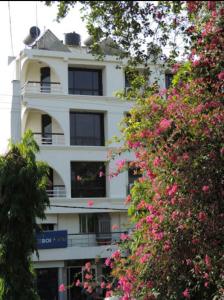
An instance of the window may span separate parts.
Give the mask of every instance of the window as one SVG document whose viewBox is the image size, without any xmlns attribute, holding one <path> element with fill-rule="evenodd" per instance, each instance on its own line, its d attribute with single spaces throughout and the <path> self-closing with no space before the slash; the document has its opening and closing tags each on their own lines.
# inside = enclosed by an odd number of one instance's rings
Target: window
<svg viewBox="0 0 224 300">
<path fill-rule="evenodd" d="M 97 218 L 96 214 L 81 214 L 79 215 L 80 233 L 95 233 L 97 229 Z"/>
<path fill-rule="evenodd" d="M 44 67 L 40 69 L 40 74 L 41 88 L 41 92 L 48 93 L 49 93 L 51 88 L 50 85 L 50 68 L 48 67 Z"/>
<path fill-rule="evenodd" d="M 97 197 L 106 197 L 106 186 L 105 167 L 104 162 L 71 162 L 71 193 L 72 197 L 77 198 L 86 197 L 90 198 Z"/>
<path fill-rule="evenodd" d="M 70 112 L 70 143 L 71 145 L 75 145 L 104 146 L 104 115 L 99 113 L 90 113 L 74 112 Z"/>
<path fill-rule="evenodd" d="M 174 75 L 170 73 L 166 73 L 168 74 L 165 74 L 165 86 L 167 90 L 172 84 L 173 77 Z"/>
<path fill-rule="evenodd" d="M 42 144 L 52 144 L 52 120 L 50 116 L 46 114 L 42 115 L 41 116 L 42 133 Z"/>
<path fill-rule="evenodd" d="M 54 229 L 54 224 L 41 224 L 39 225 L 41 229 L 41 230 L 46 231 L 53 231 Z"/>
<path fill-rule="evenodd" d="M 97 213 L 93 214 L 80 214 L 79 217 L 80 229 L 80 233 L 95 233 L 96 235 L 96 240 L 98 245 L 103 245 L 107 244 L 111 242 L 111 226 L 110 215 L 106 213 L 101 213 L 95 214 Z"/>
<path fill-rule="evenodd" d="M 69 94 L 88 95 L 102 95 L 102 70 L 87 69 L 69 68 L 68 72 L 69 72 L 68 76 L 69 82 Z"/>
<path fill-rule="evenodd" d="M 37 269 L 35 270 L 36 274 L 36 285 L 38 293 L 38 294 L 40 297 L 40 299 L 52 299 L 57 300 L 58 298 L 58 269 L 56 268 L 48 268 L 43 269 Z"/>
<path fill-rule="evenodd" d="M 139 179 L 141 176 L 142 178 L 142 174 L 140 173 L 140 169 L 135 167 L 131 167 L 131 165 L 128 170 L 128 193 L 130 193 L 130 191 L 135 181 Z"/>
</svg>

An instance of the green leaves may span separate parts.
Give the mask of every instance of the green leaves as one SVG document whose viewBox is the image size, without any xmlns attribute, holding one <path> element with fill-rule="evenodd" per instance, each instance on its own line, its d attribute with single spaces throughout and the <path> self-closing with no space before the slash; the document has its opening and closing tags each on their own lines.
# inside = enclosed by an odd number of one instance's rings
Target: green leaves
<svg viewBox="0 0 224 300">
<path fill-rule="evenodd" d="M 49 202 L 45 189 L 47 181 L 47 166 L 40 162 L 36 163 L 35 155 L 39 148 L 33 138 L 31 132 L 27 132 L 24 137 L 21 143 L 15 144 L 11 144 L 8 153 L 4 156 L 0 158 L 0 239 L 0 280 L 2 284 L 1 295 L 2 300 L 16 299 L 21 300 L 30 300 L 39 299 L 34 289 L 34 278 L 30 268 L 30 256 L 36 247 L 35 229 L 36 227 L 36 217 L 44 218 L 44 212 Z"/>
</svg>

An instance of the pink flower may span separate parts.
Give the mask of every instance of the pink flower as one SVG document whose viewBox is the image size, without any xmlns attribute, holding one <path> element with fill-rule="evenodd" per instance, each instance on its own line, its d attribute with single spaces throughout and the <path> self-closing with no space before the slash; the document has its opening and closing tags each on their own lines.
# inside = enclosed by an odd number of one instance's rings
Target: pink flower
<svg viewBox="0 0 224 300">
<path fill-rule="evenodd" d="M 82 179 L 82 177 L 78 175 L 77 174 L 76 179 L 77 181 L 81 181 Z"/>
<path fill-rule="evenodd" d="M 119 226 L 115 224 L 115 225 L 112 226 L 112 230 L 116 230 L 119 229 Z"/>
<path fill-rule="evenodd" d="M 120 258 L 120 254 L 121 256 L 120 251 L 121 250 L 116 250 L 111 256 L 111 258 L 116 259 Z"/>
<path fill-rule="evenodd" d="M 88 206 L 90 207 L 94 205 L 94 201 L 90 200 L 88 202 Z"/>
<path fill-rule="evenodd" d="M 138 260 L 141 261 L 139 262 L 143 264 L 147 262 L 150 256 L 150 254 L 145 254 Z"/>
<path fill-rule="evenodd" d="M 205 212 L 199 212 L 198 216 L 198 220 L 201 222 L 205 221 L 207 218 L 207 216 Z"/>
<path fill-rule="evenodd" d="M 156 167 L 160 165 L 161 161 L 162 160 L 158 157 L 156 157 L 153 162 L 153 166 Z"/>
<path fill-rule="evenodd" d="M 88 286 L 87 292 L 91 294 L 93 292 L 93 288 L 90 286 Z"/>
<path fill-rule="evenodd" d="M 120 235 L 120 239 L 123 241 L 130 239 L 129 238 L 128 234 L 123 233 Z"/>
<path fill-rule="evenodd" d="M 112 287 L 111 283 L 108 283 L 106 286 L 106 288 L 110 290 Z"/>
<path fill-rule="evenodd" d="M 108 298 L 112 296 L 112 291 L 107 291 L 106 294 L 106 298 Z"/>
<path fill-rule="evenodd" d="M 206 266 L 210 268 L 211 266 L 211 259 L 206 253 L 205 258 L 205 262 Z"/>
<path fill-rule="evenodd" d="M 188 153 L 184 153 L 182 157 L 184 161 L 190 160 L 189 159 L 189 154 Z"/>
<path fill-rule="evenodd" d="M 172 123 L 172 121 L 170 120 L 164 119 L 160 122 L 159 127 L 160 131 L 163 132 L 170 128 Z"/>
<path fill-rule="evenodd" d="M 59 287 L 59 292 L 63 292 L 67 289 L 65 289 L 65 285 L 63 284 L 62 283 Z"/>
<path fill-rule="evenodd" d="M 124 160 L 120 160 L 116 162 L 116 164 L 119 170 L 121 170 L 124 166 L 126 164 L 126 160 L 122 159 Z"/>
<path fill-rule="evenodd" d="M 131 195 L 128 195 L 125 200 L 125 204 L 127 204 L 131 202 Z"/>
<path fill-rule="evenodd" d="M 90 280 L 93 278 L 92 274 L 86 274 L 85 277 L 85 279 Z"/>
<path fill-rule="evenodd" d="M 165 242 L 165 243 L 163 247 L 163 249 L 165 252 L 169 252 L 170 248 L 171 250 L 171 245 L 169 241 Z"/>
<path fill-rule="evenodd" d="M 84 289 L 87 289 L 89 286 L 88 282 L 84 282 L 84 286 L 83 284 Z"/>
<path fill-rule="evenodd" d="M 88 261 L 85 265 L 85 270 L 87 270 L 89 272 L 91 268 L 91 263 L 89 262 Z"/>
<path fill-rule="evenodd" d="M 183 292 L 182 294 L 185 298 L 190 299 L 190 295 L 189 290 L 187 287 Z"/>
<path fill-rule="evenodd" d="M 155 215 L 150 215 L 146 217 L 146 223 L 151 224 L 153 222 L 154 216 Z"/>
<path fill-rule="evenodd" d="M 80 280 L 78 279 L 75 284 L 76 286 L 80 286 L 81 284 Z"/>
<path fill-rule="evenodd" d="M 206 193 L 209 191 L 210 187 L 208 185 L 204 185 L 202 188 L 202 191 Z"/>
<path fill-rule="evenodd" d="M 101 282 L 100 286 L 103 290 L 106 286 L 106 283 L 105 282 Z"/>
<path fill-rule="evenodd" d="M 218 75 L 218 79 L 220 80 L 224 80 L 224 71 L 220 72 Z"/>
<path fill-rule="evenodd" d="M 167 188 L 166 192 L 168 196 L 172 196 L 175 195 L 178 189 L 178 185 L 177 184 L 173 184 L 173 185 L 167 187 Z"/>
<path fill-rule="evenodd" d="M 104 172 L 100 171 L 99 173 L 99 177 L 103 177 L 104 176 Z"/>
<path fill-rule="evenodd" d="M 108 266 L 112 265 L 111 264 L 111 262 L 110 258 L 107 258 L 105 261 L 105 265 Z"/>
</svg>

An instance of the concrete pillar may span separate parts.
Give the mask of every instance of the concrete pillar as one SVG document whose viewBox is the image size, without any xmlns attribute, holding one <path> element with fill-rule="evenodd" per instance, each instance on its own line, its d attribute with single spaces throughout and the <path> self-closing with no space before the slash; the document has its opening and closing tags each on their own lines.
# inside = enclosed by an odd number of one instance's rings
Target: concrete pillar
<svg viewBox="0 0 224 300">
<path fill-rule="evenodd" d="M 63 283 L 63 284 L 67 285 L 67 272 L 66 267 L 59 267 L 58 270 L 58 281 L 59 285 Z M 67 291 L 63 292 L 58 292 L 58 296 L 59 300 L 67 300 Z"/>
<path fill-rule="evenodd" d="M 12 83 L 12 97 L 11 116 L 11 139 L 13 143 L 20 142 L 21 140 L 21 96 L 20 81 L 18 80 L 13 80 Z"/>
</svg>

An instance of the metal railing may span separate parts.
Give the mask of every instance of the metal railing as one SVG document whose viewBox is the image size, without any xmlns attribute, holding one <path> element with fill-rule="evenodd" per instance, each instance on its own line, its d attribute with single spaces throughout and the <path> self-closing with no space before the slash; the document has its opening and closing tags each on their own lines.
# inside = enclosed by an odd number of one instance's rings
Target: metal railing
<svg viewBox="0 0 224 300">
<path fill-rule="evenodd" d="M 33 134 L 36 141 L 39 145 L 65 145 L 65 142 L 64 133 L 53 133 L 43 134 L 39 132 L 37 132 L 33 133 Z"/>
<path fill-rule="evenodd" d="M 55 94 L 61 94 L 62 92 L 62 87 L 60 83 L 58 82 L 49 82 L 31 81 L 27 81 L 22 88 L 22 93 L 45 93 L 50 94 L 48 93 Z"/>
<path fill-rule="evenodd" d="M 74 246 L 81 247 L 98 246 L 111 245 L 115 245 L 120 242 L 120 238 L 121 234 L 127 234 L 128 230 L 126 231 L 118 232 L 98 233 L 88 233 L 72 234 L 68 234 L 68 247 L 76 247 Z"/>
<path fill-rule="evenodd" d="M 48 197 L 53 198 L 62 198 L 66 197 L 66 193 L 65 186 L 63 185 L 54 185 L 50 188 L 47 188 L 46 191 L 48 195 Z"/>
</svg>

